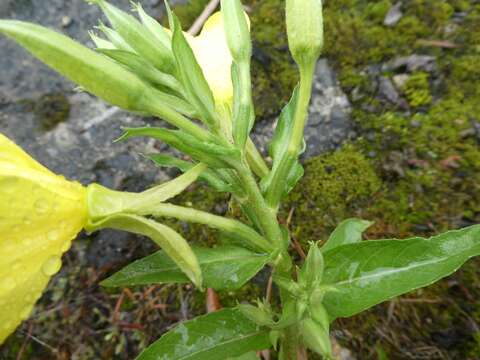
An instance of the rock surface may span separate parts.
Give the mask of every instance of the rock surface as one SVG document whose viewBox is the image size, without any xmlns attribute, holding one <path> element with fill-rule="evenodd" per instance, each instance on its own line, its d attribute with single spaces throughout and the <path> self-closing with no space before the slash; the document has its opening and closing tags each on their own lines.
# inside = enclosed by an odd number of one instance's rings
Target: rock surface
<svg viewBox="0 0 480 360">
<path fill-rule="evenodd" d="M 315 74 L 311 104 L 309 110 L 309 117 L 305 132 L 305 138 L 307 145 L 303 158 L 308 158 L 338 148 L 345 140 L 354 138 L 355 134 L 352 122 L 350 118 L 351 106 L 347 97 L 340 87 L 333 70 L 329 65 L 327 59 L 322 59 L 318 62 Z M 275 127 L 276 121 L 272 122 L 265 121 L 257 124 L 253 136 L 255 141 L 261 148 L 264 153 L 266 151 L 265 147 L 273 135 Z"/>
</svg>

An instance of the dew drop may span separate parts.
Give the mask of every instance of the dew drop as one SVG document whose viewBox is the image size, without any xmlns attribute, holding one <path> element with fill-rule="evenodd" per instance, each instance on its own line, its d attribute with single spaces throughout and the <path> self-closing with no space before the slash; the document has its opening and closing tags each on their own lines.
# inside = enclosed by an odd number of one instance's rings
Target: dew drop
<svg viewBox="0 0 480 360">
<path fill-rule="evenodd" d="M 2 279 L 0 282 L 0 292 L 8 292 L 14 289 L 16 285 L 15 281 L 13 278 L 9 277 L 9 278 Z"/>
<path fill-rule="evenodd" d="M 60 258 L 56 256 L 52 256 L 43 264 L 42 269 L 43 273 L 48 277 L 52 276 L 58 272 L 60 270 L 61 266 L 61 262 Z"/>
<path fill-rule="evenodd" d="M 36 201 L 34 205 L 35 210 L 38 215 L 43 215 L 47 214 L 50 208 L 50 206 L 49 202 L 45 199 L 40 199 Z"/>
<path fill-rule="evenodd" d="M 68 251 L 70 249 L 71 245 L 71 241 L 65 241 L 62 245 L 61 249 L 62 253 L 64 253 Z"/>
<path fill-rule="evenodd" d="M 57 240 L 59 236 L 59 231 L 55 229 L 50 231 L 49 231 L 46 236 L 47 240 L 52 242 Z"/>
</svg>

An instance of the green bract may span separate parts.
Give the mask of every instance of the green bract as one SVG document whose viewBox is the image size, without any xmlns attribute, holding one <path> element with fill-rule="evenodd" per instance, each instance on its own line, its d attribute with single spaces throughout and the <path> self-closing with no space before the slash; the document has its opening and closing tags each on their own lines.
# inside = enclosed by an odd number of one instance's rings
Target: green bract
<svg viewBox="0 0 480 360">
<path fill-rule="evenodd" d="M 169 127 L 125 128 L 119 141 L 145 136 L 176 149 L 175 155 L 158 153 L 145 154 L 153 166 L 176 168 L 181 174 L 173 179 L 138 193 L 116 191 L 95 183 L 82 190 L 87 199 L 82 225 L 89 232 L 110 228 L 150 237 L 162 250 L 128 265 L 102 282 L 105 287 L 119 287 L 192 282 L 201 291 L 204 287 L 230 291 L 239 289 L 266 267 L 275 287 L 266 298 L 249 305 L 239 298 L 237 305 L 178 324 L 140 354 L 138 360 L 188 359 L 193 360 L 257 359 L 256 351 L 274 348 L 280 360 L 295 360 L 304 347 L 326 359 L 332 359 L 329 329 L 331 322 L 340 317 L 353 316 L 381 302 L 430 284 L 454 272 L 471 257 L 480 255 L 480 224 L 428 238 L 363 240 L 362 233 L 373 223 L 359 219 L 348 219 L 341 222 L 328 239 L 309 239 L 310 246 L 304 259 L 296 262 L 289 252 L 291 237 L 283 219 L 277 219 L 282 200 L 305 174 L 299 158 L 305 149 L 304 135 L 316 63 L 323 45 L 322 0 L 286 0 L 286 19 L 290 49 L 299 68 L 300 82 L 281 113 L 268 149 L 272 165 L 270 169 L 250 138 L 255 119 L 250 70 L 252 51 L 248 18 L 239 0 L 221 0 L 222 11 L 212 15 L 198 37 L 183 33 L 180 22 L 167 5 L 169 31 L 146 13 L 140 4 L 133 4 L 140 20 L 102 0 L 89 0 L 102 8 L 112 27 L 101 24 L 96 28 L 105 38 L 90 32 L 98 51 L 92 51 L 65 36 L 34 24 L 10 20 L 0 20 L 0 32 L 16 41 L 41 60 L 84 89 L 114 105 L 136 113 L 156 116 L 168 121 Z M 222 216 L 194 208 L 195 204 L 180 205 L 173 199 L 198 181 L 202 181 L 216 191 L 230 194 L 229 205 L 237 217 Z M 8 147 L 1 148 L 0 203 L 7 204 L 6 194 L 19 164 L 37 165 L 8 141 Z M 189 244 L 185 236 L 173 229 L 172 220 L 208 226 L 218 232 L 218 243 L 210 247 Z M 8 275 L 0 280 L 0 297 L 17 296 Z M 15 325 L 0 325 L 1 337 L 7 336 Z M 4 253 L 0 252 L 0 264 L 7 264 Z M 0 235 L 0 248 L 7 242 Z M 40 239 L 52 234 L 38 234 Z"/>
</svg>

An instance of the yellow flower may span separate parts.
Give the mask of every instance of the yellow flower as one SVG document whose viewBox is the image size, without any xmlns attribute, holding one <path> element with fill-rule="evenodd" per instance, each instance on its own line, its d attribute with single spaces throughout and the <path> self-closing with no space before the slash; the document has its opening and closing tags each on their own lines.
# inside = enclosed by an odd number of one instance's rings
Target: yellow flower
<svg viewBox="0 0 480 360">
<path fill-rule="evenodd" d="M 35 161 L 21 149 L 0 133 L 0 344 L 24 320 L 29 316 L 35 303 L 40 297 L 49 280 L 61 268 L 61 255 L 70 248 L 71 242 L 86 224 L 87 218 L 86 189 L 80 184 L 68 181 L 56 175 Z"/>
<path fill-rule="evenodd" d="M 205 23 L 201 33 L 197 36 L 193 37 L 187 34 L 185 35 L 194 53 L 214 96 L 217 106 L 223 104 L 231 105 L 233 98 L 233 87 L 231 79 L 231 75 L 232 57 L 228 46 L 224 28 L 224 22 L 221 12 L 217 12 L 210 17 Z"/>
</svg>

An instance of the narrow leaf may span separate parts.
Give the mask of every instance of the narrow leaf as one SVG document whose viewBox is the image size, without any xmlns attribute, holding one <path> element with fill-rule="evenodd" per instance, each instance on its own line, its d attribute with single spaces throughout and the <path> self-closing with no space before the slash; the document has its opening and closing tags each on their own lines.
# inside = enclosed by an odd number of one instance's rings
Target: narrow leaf
<svg viewBox="0 0 480 360">
<path fill-rule="evenodd" d="M 210 185 L 214 190 L 221 192 L 226 192 L 235 193 L 239 191 L 239 189 L 223 180 L 220 175 L 213 170 L 209 168 L 203 172 L 200 176 L 200 178 Z M 172 156 L 160 154 L 151 154 L 146 156 L 158 166 L 165 167 L 173 167 L 185 172 L 192 168 L 195 165 L 192 163 L 187 161 L 181 160 Z"/>
<path fill-rule="evenodd" d="M 256 253 L 239 247 L 225 246 L 214 248 L 195 247 L 191 247 L 198 260 L 202 271 L 204 286 L 219 290 L 231 290 L 238 289 L 254 276 L 265 266 L 269 259 L 268 255 Z M 169 283 L 188 283 L 188 279 L 178 266 L 161 250 L 151 255 L 130 264 L 101 283 L 101 285 L 109 287 L 117 287 Z"/>
<path fill-rule="evenodd" d="M 194 253 L 185 239 L 175 231 L 169 227 L 152 220 L 147 219 L 143 217 L 129 214 L 116 214 L 91 225 L 88 230 L 93 231 L 106 228 L 121 230 L 149 237 L 162 248 L 164 252 L 178 267 L 179 271 L 183 272 L 197 287 L 202 287 L 202 278 L 201 269 Z"/>
<path fill-rule="evenodd" d="M 282 111 L 277 124 L 273 138 L 269 146 L 269 153 L 273 160 L 273 165 L 272 170 L 267 177 L 263 178 L 261 183 L 262 189 L 265 193 L 273 193 L 268 197 L 277 202 L 282 197 L 286 196 L 294 187 L 304 174 L 303 166 L 299 163 L 298 158 L 299 154 L 290 154 L 287 152 L 294 124 L 294 115 L 298 97 L 298 86 L 294 91 L 291 99 Z M 281 173 L 285 173 L 282 167 L 288 167 L 287 177 L 286 181 L 278 176 Z"/>
<path fill-rule="evenodd" d="M 230 357 L 237 357 L 251 351 L 263 350 L 271 346 L 268 335 L 268 330 L 260 328 L 235 309 L 226 309 L 208 314 L 180 324 L 172 330 L 168 332 L 139 355 L 138 360 L 162 360 L 166 359 L 187 360 L 223 360 Z"/>
<path fill-rule="evenodd" d="M 171 75 L 162 72 L 154 67 L 140 56 L 134 53 L 126 51 L 114 49 L 108 49 L 100 48 L 96 50 L 130 69 L 141 78 L 153 84 L 167 87 L 181 94 L 181 87 L 178 81 Z M 194 113 L 193 108 L 191 113 Z"/>
<path fill-rule="evenodd" d="M 111 24 L 121 37 L 139 54 L 150 62 L 155 67 L 165 72 L 171 72 L 173 69 L 174 59 L 170 49 L 164 46 L 151 32 L 132 16 L 103 0 L 88 0 L 93 3 L 97 3 L 101 7 Z"/>
<path fill-rule="evenodd" d="M 89 92 L 98 96 L 108 102 L 128 110 L 134 110 L 139 111 L 140 101 L 143 95 L 149 88 L 144 82 L 115 62 L 97 53 L 61 34 L 34 24 L 11 20 L 0 20 L 0 32 L 12 38 L 34 55 L 45 63 Z"/>
<path fill-rule="evenodd" d="M 363 232 L 371 226 L 374 222 L 367 221 L 360 219 L 353 218 L 342 221 L 332 233 L 326 243 L 321 248 L 323 252 L 330 250 L 338 246 L 361 241 Z"/>
<path fill-rule="evenodd" d="M 404 240 L 385 240 L 365 241 L 339 246 L 324 253 L 325 262 L 324 285 L 331 286 L 337 290 L 325 293 L 324 304 L 332 321 L 338 317 L 348 317 L 356 314 L 384 301 L 419 288 L 427 286 L 453 273 L 471 257 L 480 255 L 480 224 L 475 226 L 448 232 L 429 238 L 422 238 L 418 237 Z"/>
<path fill-rule="evenodd" d="M 140 18 L 143 24 L 157 39 L 166 49 L 171 49 L 171 39 L 165 28 L 156 20 L 152 17 L 147 14 L 140 3 L 134 3 L 133 6 L 135 11 L 137 11 Z"/>
<path fill-rule="evenodd" d="M 205 163 L 216 168 L 222 168 L 229 167 L 228 162 L 235 158 L 239 158 L 239 153 L 237 149 L 233 148 L 227 148 L 212 141 L 201 141 L 181 131 L 154 127 L 143 127 L 141 128 L 126 128 L 124 135 L 118 140 L 124 140 L 133 137 L 144 136 L 156 138 L 185 153 L 197 160 Z"/>
<path fill-rule="evenodd" d="M 214 128 L 218 126 L 218 121 L 215 109 L 215 101 L 211 90 L 200 66 L 196 60 L 195 56 L 182 31 L 180 23 L 176 17 L 170 13 L 171 18 L 174 26 L 172 40 L 172 48 L 176 61 L 178 74 L 183 85 L 185 93 L 188 99 L 198 112 L 201 120 L 211 127 Z"/>
</svg>

